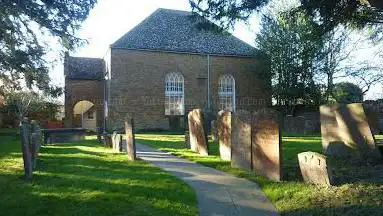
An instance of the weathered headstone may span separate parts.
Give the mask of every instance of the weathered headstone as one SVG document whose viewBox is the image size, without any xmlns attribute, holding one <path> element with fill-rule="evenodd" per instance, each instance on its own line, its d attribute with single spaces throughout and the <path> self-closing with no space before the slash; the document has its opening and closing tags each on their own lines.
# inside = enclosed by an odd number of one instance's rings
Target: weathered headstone
<svg viewBox="0 0 383 216">
<path fill-rule="evenodd" d="M 27 118 L 24 118 L 20 126 L 20 131 L 21 145 L 23 158 L 24 166 L 24 178 L 27 180 L 31 180 L 32 178 L 33 165 L 32 161 L 32 157 L 30 147 L 30 127 L 29 122 Z"/>
<path fill-rule="evenodd" d="M 104 143 L 104 147 L 108 148 L 112 148 L 113 143 L 112 142 L 112 138 L 110 134 L 104 133 L 103 135 Z"/>
<path fill-rule="evenodd" d="M 280 125 L 280 115 L 278 111 L 271 109 L 267 108 L 263 108 L 253 113 L 252 124 L 252 165 L 256 172 L 270 179 L 278 181 L 282 180 L 282 172 L 281 167 L 282 157 Z"/>
<path fill-rule="evenodd" d="M 196 152 L 204 156 L 208 156 L 208 143 L 206 129 L 204 122 L 204 115 L 202 110 L 200 109 L 194 109 L 188 114 L 189 136 L 191 149 Z"/>
<path fill-rule="evenodd" d="M 378 113 L 373 109 L 367 106 L 363 106 L 364 108 L 365 114 L 369 125 L 372 133 L 373 135 L 378 134 L 380 130 L 379 128 L 379 124 Z"/>
<path fill-rule="evenodd" d="M 220 111 L 218 114 L 217 125 L 218 130 L 219 146 L 220 156 L 222 160 L 230 161 L 231 159 L 231 112 L 224 111 Z"/>
<path fill-rule="evenodd" d="M 211 133 L 212 139 L 213 141 L 217 141 L 218 139 L 218 131 L 217 124 L 217 120 L 212 120 L 211 123 Z"/>
<path fill-rule="evenodd" d="M 298 159 L 301 172 L 303 178 L 305 182 L 322 185 L 328 185 L 328 186 L 332 185 L 334 177 L 333 171 L 329 165 L 327 164 L 327 160 L 326 156 L 323 155 L 315 152 L 303 152 L 298 154 Z"/>
<path fill-rule="evenodd" d="M 313 120 L 309 119 L 307 119 L 305 120 L 304 129 L 304 134 L 310 134 L 315 132 L 315 128 L 316 128 Z"/>
<path fill-rule="evenodd" d="M 284 117 L 284 130 L 286 133 L 295 134 L 303 134 L 305 133 L 306 125 L 306 121 L 305 117 L 301 116 L 296 116 L 296 117 L 288 115 Z"/>
<path fill-rule="evenodd" d="M 127 149 L 128 158 L 133 161 L 136 160 L 136 147 L 135 143 L 134 126 L 134 120 L 132 117 L 131 119 L 127 119 L 125 122 L 126 143 Z"/>
<path fill-rule="evenodd" d="M 122 141 L 121 134 L 119 134 L 119 133 L 115 131 L 112 135 L 113 149 L 114 150 L 117 152 L 121 152 L 122 150 L 122 143 L 121 145 Z"/>
<path fill-rule="evenodd" d="M 33 170 L 36 169 L 37 162 L 37 158 L 40 150 L 41 144 L 41 132 L 40 127 L 37 122 L 32 120 L 31 123 L 31 134 L 30 145 L 32 166 Z"/>
<path fill-rule="evenodd" d="M 231 159 L 231 166 L 237 168 L 250 169 L 252 168 L 251 163 L 252 163 L 251 158 L 251 116 L 250 112 L 244 110 L 240 110 L 232 114 L 232 118 L 231 143 L 232 152 Z"/>
<path fill-rule="evenodd" d="M 363 160 L 380 160 L 382 157 L 377 147 L 365 114 L 362 104 L 357 103 L 355 104 L 341 105 L 337 104 L 327 105 L 322 105 L 320 109 L 322 144 L 323 149 L 326 154 L 337 157 L 350 157 Z"/>
</svg>

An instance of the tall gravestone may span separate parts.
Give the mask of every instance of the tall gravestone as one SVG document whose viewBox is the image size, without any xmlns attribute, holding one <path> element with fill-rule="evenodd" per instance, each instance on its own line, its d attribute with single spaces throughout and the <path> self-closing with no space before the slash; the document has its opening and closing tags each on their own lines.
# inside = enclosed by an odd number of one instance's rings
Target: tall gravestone
<svg viewBox="0 0 383 216">
<path fill-rule="evenodd" d="M 328 167 L 326 155 L 325 157 L 324 155 L 314 152 L 303 152 L 298 154 L 299 168 L 300 166 L 301 173 L 303 178 L 305 182 L 321 185 L 326 185 L 328 186 L 333 185 L 334 177 L 333 171 L 329 165 Z"/>
<path fill-rule="evenodd" d="M 218 134 L 219 144 L 219 148 L 220 156 L 222 160 L 230 161 L 231 159 L 231 112 L 224 111 L 220 111 L 218 114 L 217 122 Z"/>
<path fill-rule="evenodd" d="M 235 168 L 250 169 L 252 168 L 251 163 L 252 163 L 251 156 L 251 116 L 250 112 L 244 110 L 240 110 L 233 113 L 232 116 L 232 120 L 231 143 L 232 151 L 231 160 L 231 166 Z"/>
<path fill-rule="evenodd" d="M 278 181 L 282 180 L 282 173 L 281 166 L 282 158 L 280 123 L 281 120 L 279 112 L 275 110 L 267 108 L 263 108 L 253 113 L 252 120 L 252 165 L 254 170 L 258 173 L 270 179 Z"/>
<path fill-rule="evenodd" d="M 24 166 L 24 178 L 27 180 L 31 180 L 32 178 L 33 165 L 32 160 L 31 152 L 30 147 L 30 127 L 29 122 L 27 118 L 24 118 L 21 123 L 20 127 L 20 131 L 21 145 L 23 158 Z"/>
<path fill-rule="evenodd" d="M 204 156 L 208 156 L 208 146 L 207 133 L 204 121 L 204 115 L 202 110 L 200 109 L 193 109 L 188 115 L 189 134 L 189 138 L 191 149 L 192 150 Z"/>
<path fill-rule="evenodd" d="M 133 161 L 136 160 L 136 147 L 135 143 L 134 126 L 134 120 L 132 117 L 131 119 L 127 119 L 125 122 L 126 143 L 127 149 L 128 159 Z"/>
<path fill-rule="evenodd" d="M 40 150 L 41 144 L 41 132 L 40 127 L 37 122 L 32 120 L 31 123 L 31 135 L 30 142 L 31 158 L 32 166 L 33 170 L 36 169 L 37 162 L 37 158 Z"/>
<path fill-rule="evenodd" d="M 341 105 L 337 104 L 327 105 L 322 105 L 320 108 L 322 143 L 323 149 L 325 153 L 332 156 L 349 158 L 350 157 L 363 160 L 380 160 L 382 156 L 375 144 L 374 138 L 362 105 L 363 104 L 357 103 L 355 104 Z"/>
</svg>

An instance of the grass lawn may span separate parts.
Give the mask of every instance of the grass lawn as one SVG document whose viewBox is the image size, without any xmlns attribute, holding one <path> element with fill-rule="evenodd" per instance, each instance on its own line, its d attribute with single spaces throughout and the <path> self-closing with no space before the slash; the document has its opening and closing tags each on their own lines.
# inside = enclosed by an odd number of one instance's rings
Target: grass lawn
<svg viewBox="0 0 383 216">
<path fill-rule="evenodd" d="M 88 140 L 76 143 L 49 145 L 42 148 L 38 164 L 38 170 L 34 172 L 34 180 L 30 183 L 20 179 L 23 174 L 23 165 L 18 137 L 14 136 L 0 136 L 0 215 L 61 215 L 130 215 L 197 215 L 198 211 L 194 192 L 188 185 L 167 173 L 142 161 L 129 162 L 125 154 L 115 153 L 103 147 L 94 140 Z"/>
<path fill-rule="evenodd" d="M 254 172 L 237 169 L 230 167 L 230 162 L 223 161 L 219 159 L 218 143 L 210 141 L 209 149 L 212 155 L 210 156 L 201 156 L 184 147 L 184 135 L 167 135 L 162 133 L 160 134 L 137 134 L 136 138 L 139 143 L 147 144 L 151 146 L 197 162 L 210 167 L 220 170 L 257 182 L 269 198 L 276 206 L 280 213 L 284 215 L 383 215 L 383 186 L 375 184 L 364 184 L 360 183 L 350 184 L 329 188 L 306 184 L 302 182 L 297 159 L 297 153 L 305 151 L 321 151 L 321 141 L 319 136 L 311 136 L 299 137 L 289 136 L 283 138 L 283 168 L 287 181 L 281 182 L 274 182 L 258 176 Z"/>
</svg>

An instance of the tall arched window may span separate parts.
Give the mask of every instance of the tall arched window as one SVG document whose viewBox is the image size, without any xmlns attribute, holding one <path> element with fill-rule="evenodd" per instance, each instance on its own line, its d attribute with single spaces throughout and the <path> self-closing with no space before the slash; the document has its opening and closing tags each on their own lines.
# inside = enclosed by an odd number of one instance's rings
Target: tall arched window
<svg viewBox="0 0 383 216">
<path fill-rule="evenodd" d="M 235 80 L 233 76 L 229 75 L 224 75 L 220 77 L 219 82 L 218 92 L 219 98 L 219 106 L 220 110 L 225 110 L 234 112 L 235 110 Z"/>
<path fill-rule="evenodd" d="M 184 115 L 184 79 L 182 74 L 178 73 L 170 73 L 166 75 L 165 80 L 165 115 Z"/>
</svg>

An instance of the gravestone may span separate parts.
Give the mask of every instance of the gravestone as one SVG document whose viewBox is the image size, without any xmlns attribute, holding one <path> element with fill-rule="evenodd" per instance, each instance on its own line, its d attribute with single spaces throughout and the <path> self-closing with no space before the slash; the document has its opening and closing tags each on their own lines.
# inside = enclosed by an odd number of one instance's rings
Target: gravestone
<svg viewBox="0 0 383 216">
<path fill-rule="evenodd" d="M 118 133 L 114 132 L 111 134 L 112 145 L 112 149 L 116 151 L 116 147 L 115 138 L 117 134 Z"/>
<path fill-rule="evenodd" d="M 278 111 L 271 109 L 267 108 L 263 108 L 253 113 L 252 124 L 252 165 L 254 170 L 258 173 L 268 178 L 273 180 L 280 181 L 282 178 L 281 161 L 282 163 L 281 152 L 282 152 L 281 145 L 280 119 L 280 115 Z"/>
<path fill-rule="evenodd" d="M 27 118 L 24 118 L 21 123 L 20 127 L 20 131 L 21 145 L 23 158 L 24 170 L 24 178 L 27 180 L 31 180 L 32 178 L 33 165 L 31 152 L 30 139 L 30 127 L 29 122 Z"/>
<path fill-rule="evenodd" d="M 188 122 L 187 117 L 188 119 L 188 115 L 185 115 L 184 120 L 185 125 L 184 136 L 185 140 L 184 141 L 184 147 L 188 149 L 192 148 L 191 147 L 190 144 L 189 129 Z"/>
<path fill-rule="evenodd" d="M 373 109 L 367 106 L 363 106 L 364 108 L 365 113 L 367 120 L 368 123 L 371 129 L 373 135 L 378 134 L 380 130 L 379 123 L 378 113 Z"/>
<path fill-rule="evenodd" d="M 304 134 L 309 134 L 314 133 L 316 128 L 315 127 L 314 121 L 310 119 L 306 119 L 305 121 L 304 128 Z"/>
<path fill-rule="evenodd" d="M 303 178 L 305 182 L 321 185 L 326 185 L 328 186 L 333 185 L 334 174 L 330 166 L 328 166 L 326 156 L 323 155 L 315 152 L 303 152 L 298 154 L 299 168 L 300 166 L 301 173 Z"/>
<path fill-rule="evenodd" d="M 104 143 L 104 147 L 108 148 L 112 148 L 113 143 L 112 142 L 112 136 L 110 134 L 104 133 L 103 135 Z"/>
<path fill-rule="evenodd" d="M 212 139 L 213 141 L 217 141 L 218 139 L 218 131 L 217 124 L 217 120 L 212 120 L 211 123 L 211 131 Z"/>
<path fill-rule="evenodd" d="M 186 129 L 184 134 L 185 138 L 185 143 L 184 141 L 185 148 L 190 148 L 190 144 L 189 131 L 187 130 Z"/>
<path fill-rule="evenodd" d="M 87 133 L 86 129 L 80 128 L 55 128 L 53 129 L 41 129 L 41 131 L 44 137 L 44 144 L 58 143 L 62 143 L 75 142 L 85 140 L 85 137 Z"/>
<path fill-rule="evenodd" d="M 119 135 L 119 133 L 115 131 L 112 135 L 113 149 L 114 150 L 117 152 L 122 152 L 122 138 L 120 133 Z"/>
<path fill-rule="evenodd" d="M 362 104 L 358 103 L 354 104 L 342 105 L 337 104 L 327 105 L 322 105 L 320 108 L 321 130 L 322 138 L 322 146 L 325 153 L 332 156 L 343 158 L 351 158 L 362 160 L 380 160 L 382 156 L 375 144 L 375 141 L 366 117 Z"/>
<path fill-rule="evenodd" d="M 125 122 L 125 123 L 126 143 L 128 156 L 128 159 L 133 161 L 136 160 L 136 147 L 135 143 L 134 126 L 134 120 L 132 117 L 131 119 L 127 119 Z"/>
<path fill-rule="evenodd" d="M 208 143 L 206 129 L 204 122 L 204 115 L 202 110 L 200 109 L 194 109 L 188 114 L 189 136 L 190 143 L 191 149 L 192 150 L 204 156 L 208 156 Z"/>
<path fill-rule="evenodd" d="M 294 117 L 294 116 L 289 115 L 284 117 L 284 130 L 286 133 L 295 134 L 303 134 L 305 133 L 306 125 L 306 121 L 305 117 L 301 116 Z"/>
<path fill-rule="evenodd" d="M 251 157 L 251 116 L 250 112 L 244 110 L 240 110 L 232 114 L 231 143 L 231 166 L 235 168 L 251 169 L 251 162 L 252 164 Z"/>
<path fill-rule="evenodd" d="M 218 114 L 217 124 L 218 132 L 219 146 L 220 156 L 222 160 L 230 161 L 231 159 L 231 112 L 224 111 L 220 111 Z"/>
<path fill-rule="evenodd" d="M 32 167 L 34 171 L 36 169 L 37 159 L 40 150 L 41 144 L 41 132 L 40 127 L 37 123 L 37 122 L 32 120 L 31 123 L 31 133 L 30 144 Z"/>
</svg>

